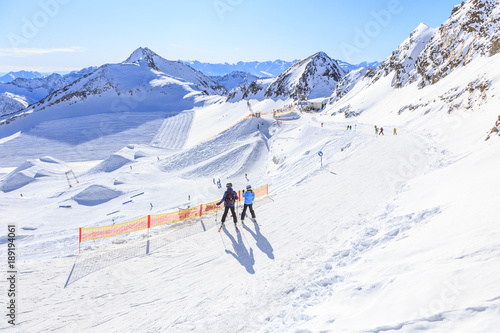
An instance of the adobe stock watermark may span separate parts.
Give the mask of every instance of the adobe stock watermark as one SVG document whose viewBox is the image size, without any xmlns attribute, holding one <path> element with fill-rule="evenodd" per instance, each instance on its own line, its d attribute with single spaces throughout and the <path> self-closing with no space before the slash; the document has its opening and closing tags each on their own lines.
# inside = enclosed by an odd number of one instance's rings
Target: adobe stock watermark
<svg viewBox="0 0 500 333">
<path fill-rule="evenodd" d="M 343 54 L 345 61 L 352 62 L 354 58 L 352 56 L 361 54 L 363 49 L 367 48 L 371 44 L 372 40 L 381 34 L 382 30 L 390 25 L 394 15 L 400 14 L 403 10 L 400 0 L 390 0 L 387 5 L 386 8 L 378 11 L 371 11 L 370 15 L 373 19 L 369 21 L 361 28 L 357 26 L 354 29 L 355 34 L 352 43 L 348 43 L 344 42 L 340 44 L 340 48 Z"/>
<path fill-rule="evenodd" d="M 213 3 L 214 8 L 220 20 L 224 20 L 226 12 L 231 12 L 236 8 L 242 4 L 244 0 L 215 0 Z"/>
<path fill-rule="evenodd" d="M 59 12 L 62 5 L 65 5 L 72 0 L 38 0 L 39 9 L 34 14 L 29 17 L 24 17 L 21 19 L 22 23 L 19 33 L 9 32 L 7 36 L 11 45 L 14 50 L 18 49 L 22 46 L 28 44 L 30 40 L 35 38 L 43 28 L 47 26 L 51 19 L 55 17 Z"/>
<path fill-rule="evenodd" d="M 104 145 L 108 139 L 105 137 L 113 133 L 117 126 L 117 124 L 127 119 L 130 113 L 140 106 L 141 102 L 145 101 L 148 96 L 148 92 L 145 87 L 140 86 L 133 91 L 126 93 L 122 93 L 115 98 L 111 103 L 110 108 L 112 114 L 119 114 L 119 118 L 112 122 L 110 121 L 100 121 L 97 126 L 83 130 L 82 134 L 86 142 L 78 146 L 74 150 L 75 156 L 86 158 L 95 145 Z"/>
<path fill-rule="evenodd" d="M 425 306 L 421 308 L 415 313 L 411 316 L 412 320 L 427 319 L 439 315 L 453 307 L 458 298 L 466 288 L 466 286 L 461 284 L 458 278 L 456 276 L 453 280 L 447 279 L 449 280 L 444 281 L 444 287 L 441 291 L 438 297 L 433 299 Z"/>
<path fill-rule="evenodd" d="M 423 137 L 423 140 L 418 141 L 418 147 L 411 152 L 406 159 L 401 159 L 394 171 L 386 172 L 384 176 L 387 183 L 393 190 L 397 190 L 400 186 L 408 180 L 416 176 L 418 172 L 424 168 L 426 163 L 431 162 L 431 157 L 427 155 L 428 146 L 442 145 L 443 144 L 450 140 L 450 139 L 443 127 L 436 127 L 431 129 L 429 137 Z M 441 116 L 442 123 L 451 125 L 450 129 L 453 131 L 458 131 L 464 126 L 465 122 L 472 115 L 465 112 L 460 112 L 449 115 L 451 114 L 446 113 Z"/>
</svg>

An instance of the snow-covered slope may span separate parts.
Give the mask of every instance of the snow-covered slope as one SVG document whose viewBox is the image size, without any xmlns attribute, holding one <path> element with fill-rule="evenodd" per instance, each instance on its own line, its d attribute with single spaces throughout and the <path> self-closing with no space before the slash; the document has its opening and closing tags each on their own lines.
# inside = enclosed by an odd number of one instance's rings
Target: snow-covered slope
<svg viewBox="0 0 500 333">
<path fill-rule="evenodd" d="M 63 76 L 56 73 L 44 77 L 36 78 L 17 78 L 8 83 L 0 83 L 0 92 L 6 102 L 9 97 L 7 96 L 12 96 L 12 100 L 0 107 L 0 111 L 3 115 L 10 114 L 23 109 L 27 106 L 35 103 L 52 93 L 72 83 L 78 79 L 90 73 L 95 70 L 95 67 L 89 67 L 79 71 L 75 71 Z M 26 101 L 27 105 L 15 103 L 20 99 Z"/>
<path fill-rule="evenodd" d="M 67 80 L 68 84 L 70 84 L 84 76 L 89 74 L 96 70 L 98 68 L 94 66 L 92 66 L 90 67 L 84 68 L 80 70 L 76 71 L 73 71 L 67 74 L 63 75 L 63 77 Z"/>
<path fill-rule="evenodd" d="M 140 48 L 135 51 L 122 63 L 104 65 L 69 85 L 51 94 L 28 108 L 14 115 L 0 120 L 0 135 L 6 136 L 30 128 L 39 123 L 46 121 L 104 113 L 112 113 L 128 111 L 141 112 L 172 112 L 176 113 L 204 103 L 210 95 L 221 95 L 226 94 L 226 89 L 201 73 L 182 63 L 165 60 L 147 48 Z"/>
<path fill-rule="evenodd" d="M 481 56 L 491 56 L 497 54 L 500 50 L 500 4 L 498 0 L 475 0 L 463 2 L 460 6 L 456 6 L 450 17 L 438 30 L 417 59 L 417 72 L 413 76 L 418 78 L 420 87 L 435 83 L 456 69 L 469 63 L 474 59 Z"/>
<path fill-rule="evenodd" d="M 70 83 L 62 76 L 58 74 L 53 74 L 49 76 L 42 78 L 27 79 L 23 78 L 18 78 L 9 83 L 4 84 L 0 84 L 0 91 L 14 93 L 25 96 L 26 98 L 35 102 L 38 101 L 57 90 L 62 88 Z"/>
<path fill-rule="evenodd" d="M 393 87 L 399 88 L 413 82 L 417 79 L 417 71 L 416 64 L 420 55 L 430 40 L 434 35 L 437 29 L 433 29 L 422 23 L 410 34 L 410 35 L 383 63 L 379 65 L 373 78 L 373 81 L 377 81 L 382 76 L 386 76 L 390 73 L 395 73 L 392 83 Z"/>
<path fill-rule="evenodd" d="M 500 32 L 499 27 L 500 3 L 496 0 L 476 0 L 464 2 L 455 7 L 451 14 L 450 18 L 437 29 L 431 28 L 421 23 L 399 47 L 372 73 L 366 77 L 354 72 L 343 78 L 342 82 L 330 99 L 335 100 L 344 96 L 346 92 L 356 87 L 355 91 L 360 91 L 384 77 L 392 77 L 391 87 L 400 88 L 417 82 L 420 88 L 436 83 L 457 69 L 466 65 L 478 57 L 496 55 L 500 49 Z M 482 84 L 473 84 L 474 88 Z"/>
<path fill-rule="evenodd" d="M 498 18 L 500 14 L 500 4 L 498 0 L 476 0 L 464 2 L 455 7 L 449 19 L 438 29 L 432 29 L 421 23 L 410 36 L 393 54 L 380 65 L 374 79 L 376 80 L 391 73 L 396 73 L 392 83 L 393 87 L 399 87 L 416 82 L 422 87 L 435 83 L 455 70 L 469 63 L 476 57 L 496 55 L 500 50 L 500 22 Z"/>
<path fill-rule="evenodd" d="M 25 96 L 18 95 L 8 92 L 0 93 L 0 119 L 8 116 L 8 115 L 25 108 L 30 104 L 28 100 Z"/>
<path fill-rule="evenodd" d="M 485 140 L 481 129 L 497 112 L 494 101 L 482 105 L 459 128 L 457 118 L 443 122 L 438 104 L 425 116 L 424 111 L 394 115 L 391 110 L 372 104 L 356 120 L 331 117 L 327 111 L 320 115 L 306 114 L 292 122 L 277 124 L 271 116 L 247 119 L 228 127 L 246 114 L 246 102 L 218 104 L 196 110 L 188 144 L 178 151 L 130 144 L 86 172 L 77 172 L 80 183 L 69 189 L 63 173 L 40 178 L 9 192 L 1 192 L 3 215 L 18 222 L 20 258 L 19 304 L 24 304 L 18 327 L 20 331 L 46 330 L 77 331 L 262 332 L 317 331 L 373 332 L 388 331 L 469 332 L 470 327 L 493 333 L 499 324 L 500 248 L 498 244 L 499 227 L 495 218 L 500 181 L 496 176 L 500 153 L 500 139 Z M 145 232 L 83 243 L 83 253 L 77 256 L 78 228 L 118 223 L 149 214 L 156 214 L 221 198 L 223 191 L 212 182 L 214 178 L 233 183 L 236 189 L 269 183 L 272 197 L 255 201 L 258 225 L 246 219 L 238 234 L 230 222 L 218 233 L 219 213 L 164 228 L 152 228 L 148 237 Z M 396 105 L 431 98 L 449 85 L 466 86 L 465 72 L 445 78 L 440 84 L 419 90 L 414 87 L 394 89 L 386 77 L 369 87 L 383 106 L 392 100 Z M 396 125 L 400 135 L 374 136 L 373 119 L 380 125 Z M 258 112 L 275 108 L 277 104 L 266 100 L 251 106 Z M 495 68 L 492 62 L 471 64 L 469 76 L 474 76 L 478 68 Z M 489 71 L 499 90 L 500 70 Z M 350 103 L 368 103 L 366 96 L 351 97 Z M 215 135 L 216 125 L 230 128 Z M 147 314 L 144 320 L 136 321 L 137 314 Z M 70 167 L 87 171 L 82 165 L 74 164 Z M 440 128 L 443 132 L 437 137 L 432 129 Z M 323 169 L 317 152 L 323 151 Z M 345 131 L 346 124 L 353 124 L 353 131 Z M 125 205 L 131 196 L 143 192 Z M 180 117 L 170 121 L 184 123 Z"/>
<path fill-rule="evenodd" d="M 331 97 L 331 103 L 338 99 L 342 98 L 344 96 L 355 86 L 362 80 L 368 80 L 375 73 L 367 68 L 362 67 L 362 68 L 357 69 L 350 72 L 343 77 L 342 78 L 337 85 Z"/>
<path fill-rule="evenodd" d="M 343 69 L 345 73 L 349 73 L 349 72 L 357 70 L 361 68 L 374 69 L 375 69 L 382 63 L 378 61 L 369 62 L 365 61 L 358 64 L 351 64 L 341 60 L 337 60 L 338 65 Z"/>
<path fill-rule="evenodd" d="M 416 81 L 395 88 L 393 71 L 373 82 L 362 69 L 350 78 L 360 83 L 340 90 L 346 93 L 320 113 L 304 113 L 299 117 L 281 123 L 265 112 L 280 107 L 283 102 L 267 99 L 260 102 L 209 103 L 166 119 L 155 125 L 140 129 L 138 136 L 129 135 L 131 143 L 94 162 L 92 156 L 116 137 L 101 137 L 79 152 L 87 158 L 85 163 L 67 163 L 48 157 L 28 159 L 17 168 L 0 168 L 0 201 L 2 224 L 16 223 L 17 302 L 19 309 L 16 326 L 7 329 L 20 332 L 341 332 L 497 332 L 500 325 L 500 225 L 498 221 L 500 137 L 490 133 L 492 125 L 499 128 L 500 54 L 477 57 L 431 85 L 419 87 Z M 269 184 L 270 195 L 254 202 L 258 222 L 241 221 L 241 205 L 237 209 L 239 233 L 229 217 L 219 234 L 221 211 L 172 225 L 82 243 L 82 253 L 78 254 L 78 228 L 110 225 L 185 208 L 220 199 L 224 192 L 214 182 L 219 179 L 223 185 L 230 181 L 235 189 Z M 1 138 L 0 149 L 7 158 L 23 151 L 17 146 L 6 146 L 16 138 Z M 69 188 L 65 174 L 67 166 L 74 170 L 80 181 Z M 149 138 L 155 146 L 135 143 L 148 133 L 159 134 Z M 385 135 L 374 134 L 374 125 L 385 128 Z M 63 126 L 57 125 L 37 131 L 50 133 Z M 262 113 L 262 118 L 246 117 L 251 112 Z M 74 139 L 69 131 L 58 136 Z M 0 244 L 6 245 L 8 238 L 2 234 Z M 128 121 L 117 118 L 103 123 Z"/>
<path fill-rule="evenodd" d="M 296 62 L 292 65 L 284 72 L 274 79 L 257 80 L 250 84 L 236 89 L 230 92 L 228 100 L 231 101 L 243 99 L 256 99 L 261 100 L 266 98 L 273 99 L 284 99 L 297 98 L 299 94 L 303 94 L 308 98 L 326 97 L 331 95 L 337 84 L 344 75 L 344 71 L 339 67 L 336 61 L 331 59 L 323 52 L 319 52 L 311 56 Z"/>
</svg>

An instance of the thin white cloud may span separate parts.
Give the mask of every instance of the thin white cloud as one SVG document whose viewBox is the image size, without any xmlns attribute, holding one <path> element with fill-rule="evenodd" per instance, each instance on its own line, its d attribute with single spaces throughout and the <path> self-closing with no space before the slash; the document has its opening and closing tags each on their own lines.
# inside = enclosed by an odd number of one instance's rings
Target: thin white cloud
<svg viewBox="0 0 500 333">
<path fill-rule="evenodd" d="M 4 66 L 0 65 L 0 73 L 4 73 L 21 71 L 23 70 L 30 71 L 34 71 L 42 73 L 63 72 L 68 72 L 76 70 L 80 70 L 84 67 L 65 67 L 43 66 Z"/>
<path fill-rule="evenodd" d="M 82 47 L 69 47 L 67 48 L 0 48 L 0 57 L 24 57 L 35 56 L 44 54 L 59 53 L 67 53 L 78 52 L 82 50 Z"/>
</svg>

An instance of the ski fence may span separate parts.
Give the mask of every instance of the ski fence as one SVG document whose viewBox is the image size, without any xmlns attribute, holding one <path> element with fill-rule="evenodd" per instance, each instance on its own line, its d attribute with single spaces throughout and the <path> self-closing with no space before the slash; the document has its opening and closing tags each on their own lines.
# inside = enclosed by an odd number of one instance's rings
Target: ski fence
<svg viewBox="0 0 500 333">
<path fill-rule="evenodd" d="M 105 226 L 85 228 L 79 228 L 79 253 L 81 244 L 84 241 L 117 236 L 143 230 L 152 228 L 157 226 L 166 225 L 198 217 L 208 213 L 213 212 L 224 207 L 223 205 L 219 206 L 215 205 L 221 200 L 218 200 L 181 210 L 172 212 L 154 215 L 148 215 L 131 221 Z M 255 189 L 253 189 L 256 198 L 258 198 L 268 194 L 268 185 L 263 186 Z M 238 202 L 240 202 L 242 198 L 242 193 L 241 189 L 238 193 Z"/>
</svg>

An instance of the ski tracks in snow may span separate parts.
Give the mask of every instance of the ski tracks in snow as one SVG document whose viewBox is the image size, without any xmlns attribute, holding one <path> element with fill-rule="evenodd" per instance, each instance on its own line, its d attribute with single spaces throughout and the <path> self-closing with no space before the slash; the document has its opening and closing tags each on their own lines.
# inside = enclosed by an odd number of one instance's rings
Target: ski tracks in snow
<svg viewBox="0 0 500 333">
<path fill-rule="evenodd" d="M 174 149 L 179 149 L 183 148 L 189 136 L 189 134 L 194 117 L 194 112 L 190 111 L 185 111 L 172 117 L 166 118 L 155 136 L 151 142 L 151 145 L 156 147 Z"/>
</svg>

